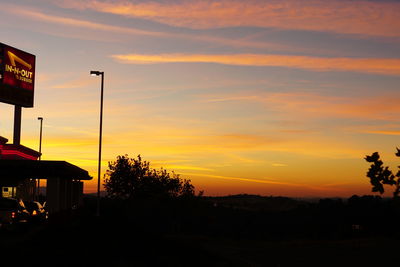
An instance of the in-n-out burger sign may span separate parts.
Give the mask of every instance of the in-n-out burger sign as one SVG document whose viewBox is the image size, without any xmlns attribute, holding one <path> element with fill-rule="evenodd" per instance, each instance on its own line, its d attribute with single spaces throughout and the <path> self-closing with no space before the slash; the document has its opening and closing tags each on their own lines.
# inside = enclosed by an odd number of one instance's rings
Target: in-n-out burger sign
<svg viewBox="0 0 400 267">
<path fill-rule="evenodd" d="M 25 107 L 33 107 L 35 71 L 35 56 L 10 46 L 0 43 L 0 102 L 3 102 Z"/>
<path fill-rule="evenodd" d="M 11 64 L 12 65 L 6 64 L 5 67 L 5 71 L 8 72 L 14 73 L 16 79 L 33 85 L 33 79 L 32 81 L 33 74 L 32 69 L 32 65 L 28 63 L 10 51 L 7 51 L 8 58 Z M 22 68 L 17 67 L 17 62 L 21 64 Z"/>
</svg>

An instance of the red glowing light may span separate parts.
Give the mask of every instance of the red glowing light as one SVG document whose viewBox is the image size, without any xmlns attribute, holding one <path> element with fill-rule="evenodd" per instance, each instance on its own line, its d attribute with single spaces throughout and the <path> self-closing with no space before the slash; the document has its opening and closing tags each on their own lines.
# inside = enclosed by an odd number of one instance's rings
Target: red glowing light
<svg viewBox="0 0 400 267">
<path fill-rule="evenodd" d="M 37 157 L 29 155 L 20 151 L 14 150 L 2 150 L 1 153 L 3 155 L 8 155 L 8 156 L 12 155 L 20 157 L 25 159 L 32 160 L 37 160 Z"/>
</svg>

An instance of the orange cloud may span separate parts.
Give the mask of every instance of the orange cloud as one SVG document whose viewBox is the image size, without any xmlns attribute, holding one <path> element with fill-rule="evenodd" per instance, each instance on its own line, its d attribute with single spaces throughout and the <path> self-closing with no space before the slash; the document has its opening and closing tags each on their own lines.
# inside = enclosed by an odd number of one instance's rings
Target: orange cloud
<svg viewBox="0 0 400 267">
<path fill-rule="evenodd" d="M 307 48 L 301 48 L 283 44 L 270 42 L 259 42 L 245 39 L 233 39 L 197 34 L 184 34 L 167 32 L 149 31 L 128 27 L 115 26 L 107 24 L 93 22 L 86 20 L 50 15 L 37 10 L 23 9 L 14 5 L 3 5 L 1 11 L 18 16 L 29 19 L 50 24 L 64 25 L 75 28 L 92 30 L 119 34 L 118 38 L 106 38 L 102 35 L 95 35 L 87 33 L 82 34 L 81 32 L 70 32 L 66 29 L 60 31 L 58 27 L 57 30 L 45 29 L 42 27 L 37 30 L 52 34 L 57 36 L 77 38 L 85 40 L 93 40 L 105 42 L 117 42 L 125 39 L 129 36 L 134 35 L 165 38 L 177 38 L 179 39 L 210 43 L 233 47 L 244 47 L 255 48 L 272 49 L 276 51 L 292 51 L 312 52 Z"/>
<path fill-rule="evenodd" d="M 377 134 L 386 135 L 400 135 L 400 131 L 392 130 L 372 130 L 368 131 L 365 131 L 365 133 Z"/>
<path fill-rule="evenodd" d="M 396 95 L 373 97 L 358 98 L 342 97 L 323 96 L 312 94 L 273 94 L 265 96 L 262 101 L 268 104 L 273 104 L 274 106 L 282 111 L 300 113 L 315 117 L 330 117 L 353 118 L 369 119 L 388 120 L 397 120 L 398 118 L 397 114 L 400 112 L 400 107 L 396 104 L 400 101 L 400 97 Z"/>
<path fill-rule="evenodd" d="M 283 67 L 304 69 L 316 71 L 349 71 L 367 73 L 374 73 L 392 75 L 400 75 L 400 59 L 374 58 L 329 58 L 305 56 L 277 55 L 253 54 L 230 54 L 226 55 L 220 54 L 159 54 L 155 55 L 137 54 L 121 54 L 110 56 L 121 63 L 134 64 L 178 63 L 214 63 L 230 65 L 251 66 L 262 66 Z"/>
<path fill-rule="evenodd" d="M 90 77 L 79 77 L 81 78 L 70 81 L 64 82 L 66 83 L 59 84 L 52 86 L 52 88 L 61 89 L 81 88 L 85 87 L 91 84 L 93 84 L 93 79 L 90 79 Z"/>
<path fill-rule="evenodd" d="M 70 26 L 95 30 L 106 31 L 124 34 L 132 34 L 139 35 L 156 36 L 160 37 L 171 36 L 166 33 L 149 31 L 146 31 L 138 29 L 125 27 L 116 26 L 105 24 L 92 22 L 90 21 L 71 18 L 49 15 L 38 11 L 32 10 L 27 9 L 12 5 L 6 5 L 2 7 L 2 10 L 15 15 L 21 16 L 25 18 L 29 18 L 40 21 L 45 21 L 43 22 L 58 24 Z"/>
<path fill-rule="evenodd" d="M 400 22 L 398 18 L 400 10 L 400 4 L 395 2 L 377 2 L 362 0 L 345 2 L 338 0 L 327 1 L 319 0 L 312 0 L 304 1 L 292 0 L 282 1 L 278 0 L 264 1 L 251 0 L 245 1 L 233 0 L 211 1 L 181 1 L 173 3 L 169 1 L 149 1 L 138 3 L 133 3 L 125 1 L 95 0 L 86 1 L 76 0 L 65 0 L 57 2 L 63 7 L 81 9 L 88 9 L 130 17 L 147 19 L 178 27 L 201 28 L 233 27 L 244 26 L 269 27 L 274 28 L 331 32 L 340 33 L 396 37 L 400 36 Z"/>
<path fill-rule="evenodd" d="M 109 155 L 116 155 L 138 151 L 144 156 L 149 155 L 157 155 L 157 158 L 168 156 L 168 157 L 198 160 L 200 161 L 189 164 L 187 166 L 200 166 L 204 168 L 212 169 L 223 168 L 231 166 L 265 166 L 273 168 L 273 164 L 285 163 L 290 164 L 283 159 L 277 159 L 271 160 L 254 156 L 256 154 L 267 152 L 283 152 L 293 155 L 306 155 L 318 158 L 340 159 L 357 158 L 366 153 L 350 140 L 334 139 L 321 136 L 320 133 L 308 134 L 284 134 L 279 131 L 275 131 L 267 126 L 262 128 L 265 135 L 219 134 L 221 135 L 211 135 L 210 132 L 224 132 L 224 129 L 213 129 L 215 130 L 194 128 L 193 132 L 185 128 L 175 127 L 181 133 L 177 136 L 172 132 L 164 132 L 161 127 L 154 125 L 149 126 L 145 129 L 118 135 L 118 139 L 111 139 L 106 142 Z M 245 155 L 252 152 L 253 156 Z M 163 164 L 166 165 L 176 165 L 174 164 Z"/>
<path fill-rule="evenodd" d="M 296 183 L 285 181 L 281 181 L 273 179 L 260 178 L 256 179 L 255 178 L 237 177 L 218 175 L 201 174 L 193 173 L 183 173 L 183 175 L 192 176 L 208 177 L 208 178 L 228 180 L 233 181 L 253 183 L 259 184 L 274 185 L 286 187 L 296 187 L 305 191 L 308 190 L 325 191 L 336 192 L 340 192 L 344 189 L 336 187 L 339 185 L 347 185 L 350 183 L 342 183 L 318 185 L 314 185 L 303 183 Z M 283 190 L 285 189 L 280 189 Z"/>
<path fill-rule="evenodd" d="M 270 109 L 277 111 L 282 115 L 287 114 L 291 115 L 295 114 L 298 118 L 300 113 L 304 119 L 315 118 L 355 118 L 381 120 L 397 120 L 400 109 L 398 105 L 400 99 L 400 95 L 385 95 L 374 97 L 348 97 L 326 96 L 308 93 L 266 93 L 250 94 L 247 92 L 233 95 L 208 95 L 198 96 L 205 102 L 216 103 L 220 103 L 228 101 L 253 102 L 257 102 L 266 105 Z M 296 129 L 293 133 L 299 133 Z M 309 133 L 307 130 L 305 133 Z"/>
</svg>

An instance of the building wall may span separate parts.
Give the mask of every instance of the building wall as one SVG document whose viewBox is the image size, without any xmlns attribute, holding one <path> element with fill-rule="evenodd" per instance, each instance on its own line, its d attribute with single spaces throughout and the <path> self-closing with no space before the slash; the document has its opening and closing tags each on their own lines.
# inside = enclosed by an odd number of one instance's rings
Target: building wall
<svg viewBox="0 0 400 267">
<path fill-rule="evenodd" d="M 55 171 L 50 171 L 48 175 L 46 189 L 46 204 L 50 213 L 55 213 L 74 209 L 82 205 L 83 191 L 83 182 L 77 181 L 71 178 L 61 178 L 53 177 Z M 32 201 L 36 199 L 36 180 L 32 179 L 20 179 L 18 175 L 14 175 L 14 170 L 12 169 L 10 173 L 13 178 L 1 177 L 0 175 L 0 197 L 9 197 L 22 199 L 24 201 Z M 35 161 L 41 156 L 41 153 L 19 144 L 8 144 L 8 139 L 0 136 L 0 160 L 13 160 L 18 161 L 22 160 Z M 25 173 L 23 177 L 27 176 Z M 87 173 L 86 176 L 90 178 Z"/>
<path fill-rule="evenodd" d="M 10 197 L 14 198 L 21 199 L 24 201 L 33 201 L 35 196 L 36 184 L 34 180 L 28 179 L 20 180 L 16 180 L 2 179 L 0 182 L 1 193 L 1 197 Z"/>
<path fill-rule="evenodd" d="M 49 213 L 54 213 L 71 210 L 78 207 L 82 205 L 83 189 L 83 182 L 78 181 L 74 181 L 71 179 L 53 178 L 47 180 L 47 189 L 46 187 L 47 195 L 47 200 L 46 204 L 48 208 Z"/>
<path fill-rule="evenodd" d="M 24 201 L 33 201 L 35 197 L 35 194 L 36 184 L 35 180 L 29 179 L 25 179 L 18 184 L 16 192 L 16 198 L 21 199 Z"/>
</svg>

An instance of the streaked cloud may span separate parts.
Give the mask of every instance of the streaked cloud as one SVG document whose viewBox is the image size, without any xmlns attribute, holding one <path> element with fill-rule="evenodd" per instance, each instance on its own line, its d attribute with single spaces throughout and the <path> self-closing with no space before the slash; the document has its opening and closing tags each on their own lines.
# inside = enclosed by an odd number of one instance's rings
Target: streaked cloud
<svg viewBox="0 0 400 267">
<path fill-rule="evenodd" d="M 219 179 L 232 180 L 247 182 L 256 183 L 267 184 L 280 185 L 300 187 L 304 185 L 296 183 L 287 182 L 283 181 L 278 181 L 271 179 L 257 179 L 242 177 L 225 176 L 221 175 L 201 174 L 201 176 L 202 176 Z M 182 173 L 185 175 L 198 175 L 200 174 L 194 173 Z"/>
<path fill-rule="evenodd" d="M 74 0 L 61 0 L 57 3 L 63 7 L 79 9 L 87 9 L 124 16 L 155 21 L 174 26 L 200 29 L 209 28 L 246 26 L 265 27 L 293 30 L 302 30 L 367 35 L 400 37 L 400 23 L 398 16 L 400 9 L 400 3 L 392 1 L 368 1 L 364 0 L 354 1 L 345 1 L 335 0 L 331 1 L 315 0 L 303 1 L 293 0 L 281 1 L 277 0 L 263 1 L 252 0 L 246 1 L 231 0 L 213 1 L 132 1 L 134 2 L 103 0 L 105 1 L 93 0 L 82 1 Z"/>
<path fill-rule="evenodd" d="M 57 84 L 53 86 L 52 87 L 52 88 L 59 89 L 64 89 L 79 88 L 83 88 L 91 84 L 93 84 L 93 79 L 87 78 L 89 77 L 80 77 L 80 78 L 65 82 L 66 83 Z"/>
<path fill-rule="evenodd" d="M 365 133 L 375 134 L 386 135 L 400 135 L 400 130 L 371 130 L 369 131 L 365 131 Z"/>
<path fill-rule="evenodd" d="M 397 104 L 400 100 L 400 94 L 391 94 L 365 97 L 363 96 L 358 97 L 340 96 L 329 96 L 313 93 L 292 92 L 288 93 L 279 93 L 261 92 L 249 94 L 247 91 L 240 93 L 232 94 L 198 95 L 200 101 L 217 104 L 231 101 L 244 102 L 254 102 L 262 104 L 278 113 L 282 116 L 293 116 L 293 114 L 302 115 L 304 120 L 312 118 L 356 118 L 370 120 L 388 120 L 390 121 L 397 120 L 400 109 L 399 105 Z M 308 134 L 314 131 L 298 129 L 290 129 L 288 130 L 283 130 L 282 133 L 292 133 L 296 134 L 303 133 Z"/>
<path fill-rule="evenodd" d="M 400 75 L 400 59 L 382 58 L 329 58 L 305 56 L 277 55 L 253 54 L 230 54 L 226 55 L 222 54 L 158 54 L 154 55 L 138 54 L 119 54 L 110 56 L 119 62 L 127 64 L 149 64 L 172 63 L 212 63 L 242 66 L 259 66 L 282 67 L 302 69 L 317 71 L 348 71 L 366 73 L 373 73 L 391 75 Z"/>
<path fill-rule="evenodd" d="M 112 32 L 124 34 L 144 35 L 153 36 L 169 36 L 167 33 L 159 32 L 146 31 L 138 29 L 125 27 L 115 26 L 101 23 L 91 22 L 91 21 L 72 18 L 53 15 L 46 14 L 43 12 L 37 10 L 22 8 L 20 6 L 10 5 L 3 5 L 2 10 L 15 15 L 26 18 L 30 18 L 39 21 L 61 25 L 71 26 L 75 27 Z"/>
<path fill-rule="evenodd" d="M 40 27 L 35 30 L 45 32 L 46 33 L 67 38 L 78 38 L 84 40 L 92 40 L 104 42 L 118 42 L 129 40 L 129 36 L 142 36 L 160 38 L 173 38 L 182 40 L 186 40 L 198 42 L 203 42 L 216 45 L 240 48 L 245 47 L 250 48 L 267 49 L 271 49 L 275 51 L 298 52 L 310 52 L 310 48 L 296 47 L 287 44 L 262 41 L 256 41 L 246 38 L 226 38 L 204 34 L 192 33 L 180 33 L 164 31 L 158 31 L 144 30 L 132 27 L 118 26 L 107 23 L 101 23 L 73 17 L 63 16 L 47 13 L 45 11 L 33 8 L 22 8 L 16 5 L 8 4 L 3 6 L 1 12 L 18 16 L 22 18 L 40 22 L 47 23 L 47 27 Z M 93 31 L 113 33 L 119 35 L 112 38 L 104 38 L 104 35 L 96 35 L 87 32 L 85 33 L 72 31 L 65 29 L 61 31 L 47 28 L 51 24 L 65 26 L 78 29 L 85 29 Z"/>
<path fill-rule="evenodd" d="M 287 167 L 288 165 L 287 164 L 279 163 L 273 163 L 272 166 L 277 167 Z"/>
<path fill-rule="evenodd" d="M 326 191 L 340 192 L 343 189 L 337 187 L 338 184 L 328 185 L 330 184 L 324 185 L 312 185 L 304 183 L 296 183 L 285 181 L 280 181 L 276 179 L 260 178 L 255 179 L 253 178 L 241 177 L 227 176 L 221 175 L 201 174 L 201 176 L 206 177 L 217 179 L 229 180 L 236 181 L 252 183 L 264 184 L 269 185 L 275 185 L 287 187 L 296 187 L 304 189 L 302 190 L 307 190 Z M 200 174 L 188 173 L 183 173 L 183 175 L 198 175 Z"/>
<path fill-rule="evenodd" d="M 213 169 L 196 166 L 184 165 L 170 165 L 166 164 L 168 165 L 163 166 L 164 168 L 172 171 L 172 170 L 176 171 L 177 170 L 185 170 L 202 171 L 213 171 Z"/>
<path fill-rule="evenodd" d="M 383 96 L 369 97 L 355 97 L 325 96 L 313 94 L 301 93 L 296 93 L 280 94 L 274 94 L 266 95 L 261 101 L 269 105 L 273 105 L 277 109 L 284 112 L 294 113 L 306 115 L 306 118 L 314 117 L 315 118 L 355 118 L 369 120 L 397 120 L 400 108 L 397 104 L 400 100 L 400 96 L 395 94 Z"/>
<path fill-rule="evenodd" d="M 167 130 L 161 126 L 155 125 L 150 125 L 136 133 L 120 133 L 118 139 L 108 140 L 110 145 L 130 142 L 136 146 L 146 144 L 148 150 L 154 152 L 156 151 L 165 153 L 170 155 L 189 154 L 193 153 L 206 155 L 210 153 L 221 154 L 226 154 L 231 151 L 260 151 L 277 147 L 283 140 L 276 137 L 272 138 L 268 136 L 256 135 L 230 134 L 213 134 L 202 132 L 198 128 L 192 131 L 184 127 L 180 128 L 177 126 L 173 129 Z M 247 163 L 252 163 L 255 161 L 239 157 L 235 161 Z M 138 140 L 136 144 L 133 140 Z"/>
</svg>

